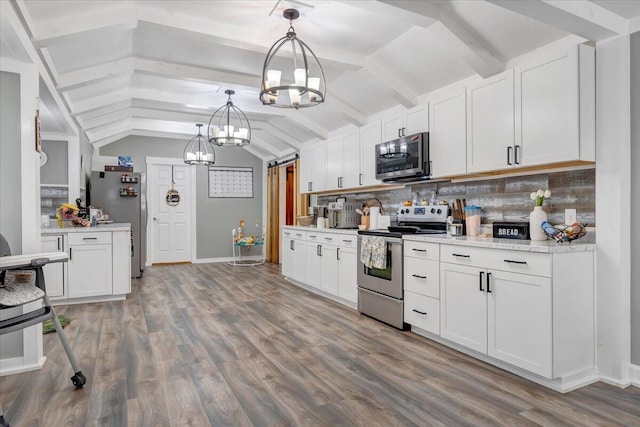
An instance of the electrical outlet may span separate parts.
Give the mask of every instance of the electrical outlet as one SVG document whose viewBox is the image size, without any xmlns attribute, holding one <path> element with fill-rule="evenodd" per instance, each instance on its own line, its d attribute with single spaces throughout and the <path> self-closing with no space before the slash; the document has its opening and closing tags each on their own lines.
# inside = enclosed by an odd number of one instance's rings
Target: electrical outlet
<svg viewBox="0 0 640 427">
<path fill-rule="evenodd" d="M 570 225 L 577 221 L 577 213 L 576 209 L 565 209 L 565 225 Z"/>
</svg>

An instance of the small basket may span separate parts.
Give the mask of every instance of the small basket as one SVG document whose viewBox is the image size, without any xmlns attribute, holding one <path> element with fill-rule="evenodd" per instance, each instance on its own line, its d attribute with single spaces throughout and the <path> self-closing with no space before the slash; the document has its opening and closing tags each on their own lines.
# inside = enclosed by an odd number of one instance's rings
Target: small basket
<svg viewBox="0 0 640 427">
<path fill-rule="evenodd" d="M 565 242 L 570 242 L 579 239 L 587 234 L 586 225 L 576 222 L 568 226 L 562 225 L 558 225 L 554 226 L 546 221 L 542 221 L 541 227 L 547 236 L 548 236 L 560 243 Z"/>
<path fill-rule="evenodd" d="M 314 216 L 313 215 L 310 215 L 306 216 L 299 216 L 297 217 L 298 225 L 301 226 L 308 226 L 312 225 L 314 218 Z"/>
</svg>

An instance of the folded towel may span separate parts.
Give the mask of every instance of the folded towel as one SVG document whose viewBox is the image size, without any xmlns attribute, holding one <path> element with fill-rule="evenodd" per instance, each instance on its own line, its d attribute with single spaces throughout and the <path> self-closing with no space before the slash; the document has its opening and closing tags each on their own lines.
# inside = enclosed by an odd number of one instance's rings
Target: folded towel
<svg viewBox="0 0 640 427">
<path fill-rule="evenodd" d="M 387 267 L 387 251 L 385 239 L 383 237 L 369 236 L 363 236 L 361 244 L 361 260 L 364 265 L 369 268 L 384 269 Z"/>
</svg>

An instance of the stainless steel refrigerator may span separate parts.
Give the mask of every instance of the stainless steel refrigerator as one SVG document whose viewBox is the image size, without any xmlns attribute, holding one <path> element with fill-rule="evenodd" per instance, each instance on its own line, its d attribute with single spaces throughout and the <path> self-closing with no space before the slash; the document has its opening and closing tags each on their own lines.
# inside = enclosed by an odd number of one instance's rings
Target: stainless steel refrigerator
<svg viewBox="0 0 640 427">
<path fill-rule="evenodd" d="M 136 278 L 142 277 L 146 260 L 146 238 L 147 216 L 145 173 L 121 172 L 106 172 L 92 172 L 89 190 L 89 202 L 92 207 L 101 209 L 110 215 L 110 219 L 117 223 L 131 223 L 131 277 Z"/>
</svg>

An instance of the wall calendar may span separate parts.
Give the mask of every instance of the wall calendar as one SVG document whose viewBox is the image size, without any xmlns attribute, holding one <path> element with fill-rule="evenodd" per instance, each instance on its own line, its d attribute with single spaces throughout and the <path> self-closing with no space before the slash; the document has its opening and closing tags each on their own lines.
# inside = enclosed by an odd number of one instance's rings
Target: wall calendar
<svg viewBox="0 0 640 427">
<path fill-rule="evenodd" d="M 253 198 L 253 168 L 249 167 L 224 167 L 210 166 L 208 170 L 209 194 L 209 198 Z"/>
</svg>

